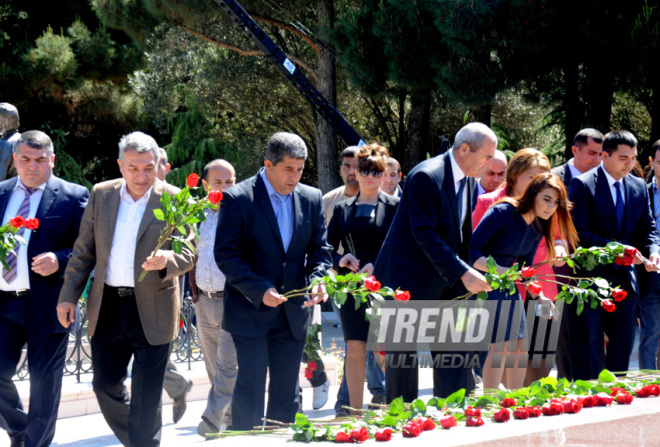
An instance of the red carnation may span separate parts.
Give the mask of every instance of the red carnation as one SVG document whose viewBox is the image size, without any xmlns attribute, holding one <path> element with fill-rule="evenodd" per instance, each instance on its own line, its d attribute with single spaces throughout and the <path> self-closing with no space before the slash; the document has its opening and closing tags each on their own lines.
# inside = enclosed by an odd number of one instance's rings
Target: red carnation
<svg viewBox="0 0 660 447">
<path fill-rule="evenodd" d="M 220 191 L 210 191 L 208 195 L 208 198 L 211 203 L 215 205 L 222 201 L 223 197 L 223 193 Z"/>
<path fill-rule="evenodd" d="M 16 228 L 19 228 L 23 226 L 25 222 L 25 219 L 21 216 L 20 215 L 13 218 L 9 220 L 10 225 Z"/>
<path fill-rule="evenodd" d="M 530 278 L 536 275 L 536 270 L 532 267 L 524 267 L 521 272 L 522 277 L 525 278 Z"/>
<path fill-rule="evenodd" d="M 602 306 L 604 310 L 611 313 L 612 312 L 615 310 L 615 306 L 613 302 L 610 300 L 603 300 L 602 302 Z"/>
<path fill-rule="evenodd" d="M 445 416 L 440 419 L 440 423 L 443 429 L 449 429 L 453 427 L 457 426 L 457 421 L 454 415 L 447 415 L 449 416 Z"/>
<path fill-rule="evenodd" d="M 375 440 L 378 441 L 390 441 L 392 437 L 392 429 L 388 428 L 384 428 L 376 431 L 375 436 Z"/>
<path fill-rule="evenodd" d="M 627 292 L 619 289 L 613 289 L 612 292 L 612 298 L 613 298 L 615 302 L 619 302 L 626 298 L 627 294 Z"/>
<path fill-rule="evenodd" d="M 542 286 L 536 281 L 532 281 L 527 286 L 530 293 L 534 295 L 539 295 L 542 291 Z"/>
<path fill-rule="evenodd" d="M 348 433 L 344 432 L 337 432 L 337 433 L 335 437 L 335 441 L 339 443 L 348 443 L 352 442 L 352 438 L 351 437 Z"/>
<path fill-rule="evenodd" d="M 510 419 L 510 413 L 508 409 L 504 408 L 501 409 L 494 413 L 493 418 L 496 422 L 508 422 Z"/>
<path fill-rule="evenodd" d="M 407 291 L 403 291 L 397 290 L 395 293 L 395 300 L 403 301 L 407 301 L 410 300 L 410 293 Z"/>
<path fill-rule="evenodd" d="M 366 289 L 372 292 L 377 292 L 381 289 L 381 285 L 379 281 L 377 281 L 375 277 L 371 276 L 372 277 L 367 277 L 364 281 L 364 285 Z"/>
<path fill-rule="evenodd" d="M 39 226 L 39 222 L 37 218 L 33 218 L 31 219 L 26 219 L 24 222 L 24 227 L 29 230 L 36 230 Z"/>
<path fill-rule="evenodd" d="M 352 439 L 356 442 L 363 442 L 369 439 L 369 433 L 367 428 L 365 427 L 361 427 L 359 428 L 355 428 L 351 430 L 350 435 Z"/>
<path fill-rule="evenodd" d="M 193 188 L 197 186 L 199 182 L 199 176 L 195 173 L 193 173 L 189 175 L 186 181 L 188 187 Z"/>
</svg>

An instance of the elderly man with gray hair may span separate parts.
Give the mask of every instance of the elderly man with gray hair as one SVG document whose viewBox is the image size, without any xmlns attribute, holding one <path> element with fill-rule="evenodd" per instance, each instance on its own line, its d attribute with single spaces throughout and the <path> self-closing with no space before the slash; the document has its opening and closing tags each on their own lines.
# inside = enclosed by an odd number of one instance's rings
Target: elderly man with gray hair
<svg viewBox="0 0 660 447">
<path fill-rule="evenodd" d="M 332 263 L 331 248 L 326 241 L 326 230 L 321 191 L 299 183 L 307 156 L 307 148 L 301 137 L 280 131 L 271 137 L 266 150 L 264 166 L 258 174 L 225 191 L 220 212 L 215 243 L 215 260 L 226 277 L 223 328 L 231 334 L 237 353 L 238 373 L 232 400 L 232 417 L 234 430 L 245 430 L 261 424 L 264 413 L 264 393 L 267 371 L 270 375 L 267 419 L 293 423 L 298 407 L 298 374 L 310 316 L 309 307 L 327 298 L 323 286 L 315 286 L 307 299 L 300 296 L 286 298 L 284 293 L 305 287 L 314 279 L 323 277 Z"/>
<path fill-rule="evenodd" d="M 164 192 L 175 195 L 179 189 L 157 179 L 158 145 L 153 138 L 141 132 L 134 132 L 123 137 L 120 142 L 118 163 L 122 178 L 104 182 L 94 186 L 66 272 L 57 310 L 60 323 L 67 328 L 74 320 L 75 305 L 84 290 L 89 275 L 95 268 L 95 277 L 90 287 L 87 304 L 88 330 L 91 339 L 94 391 L 105 419 L 122 444 L 129 446 L 159 446 L 161 431 L 161 398 L 166 367 L 170 352 L 170 343 L 178 334 L 179 308 L 179 277 L 193 267 L 196 257 L 191 250 L 184 247 L 181 254 L 174 253 L 169 240 L 155 255 L 150 256 L 166 223 L 156 219 L 154 213 Z M 130 357 L 134 355 L 130 400 L 124 384 Z M 137 280 L 143 269 L 148 271 L 142 282 Z M 191 231 L 187 236 L 189 242 L 194 244 L 194 235 Z"/>
</svg>

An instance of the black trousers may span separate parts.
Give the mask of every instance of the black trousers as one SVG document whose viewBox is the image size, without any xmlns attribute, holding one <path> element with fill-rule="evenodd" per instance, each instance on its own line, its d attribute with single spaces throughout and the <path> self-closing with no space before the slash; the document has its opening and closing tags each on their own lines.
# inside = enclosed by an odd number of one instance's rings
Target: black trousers
<svg viewBox="0 0 660 447">
<path fill-rule="evenodd" d="M 23 441 L 27 447 L 45 447 L 50 445 L 55 433 L 55 427 L 60 400 L 62 379 L 69 332 L 55 333 L 42 332 L 33 321 L 33 312 L 30 297 L 12 297 L 0 291 L 0 428 L 6 430 L 13 445 Z M 23 347 L 27 343 L 28 370 L 30 377 L 30 391 L 29 412 L 25 412 L 12 378 L 16 371 Z"/>
<path fill-rule="evenodd" d="M 159 446 L 160 442 L 162 422 L 161 403 L 165 371 L 170 351 L 170 343 L 154 346 L 149 344 L 145 336 L 140 320 L 135 295 L 119 297 L 117 289 L 106 285 L 96 330 L 91 342 L 93 371 L 93 388 L 105 420 L 123 445 L 133 447 Z M 132 356 L 134 356 L 131 378 L 131 393 L 130 400 L 124 383 L 127 377 L 127 367 Z"/>
</svg>

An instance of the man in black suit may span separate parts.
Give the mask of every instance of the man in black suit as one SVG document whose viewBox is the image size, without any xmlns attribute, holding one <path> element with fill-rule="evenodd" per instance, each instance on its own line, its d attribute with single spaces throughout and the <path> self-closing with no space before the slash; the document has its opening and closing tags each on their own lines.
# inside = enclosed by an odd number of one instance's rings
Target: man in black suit
<svg viewBox="0 0 660 447">
<path fill-rule="evenodd" d="M 394 220 L 375 265 L 375 276 L 384 285 L 409 291 L 413 300 L 446 300 L 464 294 L 466 289 L 471 292 L 490 291 L 490 286 L 479 272 L 467 264 L 472 225 L 471 218 L 472 196 L 475 186 L 475 178 L 480 176 L 491 164 L 497 144 L 497 138 L 490 128 L 480 123 L 470 123 L 458 131 L 452 150 L 418 164 L 410 173 Z M 418 395 L 418 375 L 416 369 L 393 368 L 388 366 L 386 373 L 386 395 L 388 402 L 401 395 L 407 403 L 413 401 Z M 434 368 L 434 395 L 444 397 L 462 388 L 468 388 L 468 368 L 438 368 Z"/>
<path fill-rule="evenodd" d="M 586 128 L 581 130 L 575 135 L 572 147 L 573 157 L 565 163 L 552 169 L 552 173 L 558 176 L 564 183 L 568 189 L 571 179 L 594 168 L 600 164 L 601 159 L 603 136 L 601 132 L 592 128 Z M 568 312 L 562 312 L 560 328 L 557 344 L 556 357 L 557 377 L 571 379 L 570 366 Z M 570 276 L 573 272 L 567 265 L 554 267 L 555 272 L 559 275 Z M 556 241 L 556 247 L 562 246 L 561 241 Z M 565 253 L 557 252 L 557 256 L 561 256 Z M 562 281 L 562 277 L 558 277 L 558 281 Z"/>
<path fill-rule="evenodd" d="M 12 446 L 49 446 L 54 436 L 69 331 L 59 324 L 56 312 L 56 306 L 63 279 L 63 274 L 72 251 L 89 194 L 86 188 L 62 180 L 52 175 L 55 156 L 51 139 L 41 131 L 29 131 L 22 134 L 17 143 L 13 157 L 18 177 L 0 182 L 0 207 L 4 224 L 16 216 L 39 219 L 39 228 L 33 231 L 21 230 L 27 245 L 17 247 L 17 256 L 9 255 L 6 260 L 11 269 L 1 268 L 0 289 L 0 426 L 8 432 Z M 28 414 L 24 411 L 16 388 L 12 381 L 25 343 L 27 343 L 28 370 L 30 377 L 30 397 Z"/>
<path fill-rule="evenodd" d="M 573 204 L 572 216 L 582 247 L 603 246 L 612 240 L 640 250 L 633 263 L 639 266 L 643 261 L 641 253 L 649 258 L 650 263 L 645 266 L 648 271 L 655 270 L 660 263 L 660 238 L 650 211 L 648 193 L 644 181 L 629 174 L 637 158 L 637 140 L 630 132 L 618 130 L 606 134 L 603 140 L 602 165 L 573 179 L 570 185 L 569 196 Z M 622 287 L 628 294 L 624 300 L 616 303 L 616 309 L 610 313 L 599 308 L 593 309 L 587 304 L 581 315 L 577 315 L 574 302 L 569 309 L 569 324 L 572 379 L 595 379 L 603 368 L 613 371 L 627 371 L 632 350 L 638 307 L 639 289 L 636 271 L 633 266 L 621 266 L 612 264 L 598 267 L 590 272 L 584 272 L 584 276 L 604 277 L 613 285 Z M 604 331 L 609 337 L 604 366 L 601 359 L 601 351 L 604 341 Z"/>
<path fill-rule="evenodd" d="M 220 270 L 226 275 L 224 329 L 231 333 L 237 352 L 238 375 L 232 400 L 233 429 L 242 430 L 261 424 L 264 413 L 264 393 L 267 370 L 270 375 L 268 407 L 266 418 L 291 423 L 298 409 L 298 375 L 309 319 L 309 307 L 327 298 L 324 286 L 315 286 L 308 300 L 298 297 L 287 299 L 282 294 L 308 285 L 311 280 L 324 276 L 331 263 L 331 248 L 326 241 L 326 230 L 321 191 L 299 184 L 308 152 L 304 142 L 298 135 L 281 132 L 271 136 L 266 150 L 264 168 L 256 175 L 225 191 L 220 212 L 215 245 L 215 258 Z"/>
</svg>

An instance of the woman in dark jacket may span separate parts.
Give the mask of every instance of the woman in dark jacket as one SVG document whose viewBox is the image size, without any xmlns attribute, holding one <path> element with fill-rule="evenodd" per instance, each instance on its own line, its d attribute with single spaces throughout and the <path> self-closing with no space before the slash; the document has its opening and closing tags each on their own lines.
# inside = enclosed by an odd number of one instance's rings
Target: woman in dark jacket
<svg viewBox="0 0 660 447">
<path fill-rule="evenodd" d="M 390 196 L 379 190 L 388 155 L 387 149 L 375 143 L 361 148 L 357 156 L 358 162 L 358 172 L 357 179 L 361 189 L 355 197 L 336 204 L 328 230 L 328 242 L 334 247 L 333 260 L 335 270 L 342 274 L 350 272 L 359 272 L 371 276 L 373 272 L 373 266 L 394 217 L 399 201 L 397 197 Z M 356 311 L 354 297 L 349 295 L 345 303 L 340 309 L 341 322 L 347 346 L 346 363 L 346 376 L 349 392 L 351 407 L 358 409 L 362 408 L 363 400 L 366 360 L 366 344 L 369 326 L 365 316 L 366 305 L 362 304 Z M 338 252 L 341 244 L 343 252 Z"/>
</svg>

